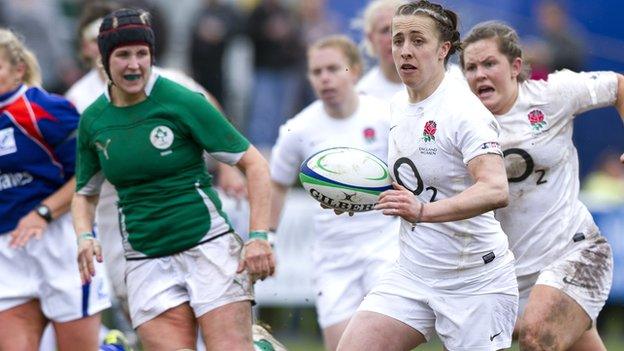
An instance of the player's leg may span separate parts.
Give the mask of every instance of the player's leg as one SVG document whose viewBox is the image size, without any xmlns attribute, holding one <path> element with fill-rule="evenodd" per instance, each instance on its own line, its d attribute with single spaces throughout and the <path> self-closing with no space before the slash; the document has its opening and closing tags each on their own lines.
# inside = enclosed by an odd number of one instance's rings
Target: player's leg
<svg viewBox="0 0 624 351">
<path fill-rule="evenodd" d="M 238 350 L 253 350 L 252 337 L 252 326 L 251 305 L 249 301 L 240 301 L 238 302 L 230 303 L 214 309 L 198 318 L 198 322 L 205 342 L 207 350 L 223 350 L 227 349 Z"/>
<path fill-rule="evenodd" d="M 585 312 L 572 298 L 555 288 L 543 285 L 536 285 L 532 290 L 526 309 L 520 323 L 519 341 L 521 350 L 541 350 L 545 349 L 564 350 L 573 344 L 591 325 L 591 320 Z"/>
<path fill-rule="evenodd" d="M 67 322 L 53 322 L 58 349 L 62 351 L 70 351 L 97 350 L 99 343 L 99 334 L 101 317 L 99 313 L 87 317 Z"/>
<path fill-rule="evenodd" d="M 338 345 L 337 350 L 341 351 L 360 350 L 366 350 L 371 351 L 380 350 L 409 350 L 421 344 L 426 342 L 425 336 L 417 330 L 406 324 L 389 316 L 380 313 L 367 311 L 358 311 L 349 323 Z"/>
<path fill-rule="evenodd" d="M 325 348 L 325 350 L 333 351 L 336 350 L 339 341 L 348 324 L 349 320 L 344 320 L 344 321 L 325 327 L 322 331 Z"/>
<path fill-rule="evenodd" d="M 193 349 L 196 344 L 196 329 L 197 327 L 194 314 L 188 303 L 182 303 L 182 304 L 169 309 L 155 317 L 139 325 L 137 331 L 144 349 L 149 350 L 166 350 Z"/>
<path fill-rule="evenodd" d="M 590 330 L 585 331 L 582 335 L 567 351 L 605 351 L 607 350 L 594 324 Z"/>
<path fill-rule="evenodd" d="M 34 351 L 38 350 L 41 337 L 44 329 L 47 323 L 47 320 L 41 311 L 40 305 L 38 300 L 31 300 L 25 303 L 0 312 L 0 350 L 15 350 Z"/>
<path fill-rule="evenodd" d="M 546 348 L 560 350 L 568 349 L 578 341 L 590 327 L 605 303 L 611 286 L 613 265 L 611 249 L 605 238 L 597 234 L 570 243 L 559 259 L 544 269 L 540 275 L 530 295 L 528 303 L 520 324 L 520 344 L 522 350 L 533 350 Z M 601 343 L 598 338 L 589 334 L 584 342 Z"/>
</svg>

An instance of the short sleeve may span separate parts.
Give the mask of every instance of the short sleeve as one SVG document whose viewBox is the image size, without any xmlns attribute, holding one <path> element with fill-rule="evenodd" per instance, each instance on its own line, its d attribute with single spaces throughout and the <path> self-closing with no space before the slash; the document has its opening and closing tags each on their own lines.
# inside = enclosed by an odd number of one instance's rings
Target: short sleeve
<svg viewBox="0 0 624 351">
<path fill-rule="evenodd" d="M 278 139 L 272 149 L 270 167 L 271 179 L 283 185 L 289 186 L 296 182 L 301 163 L 304 161 L 301 149 L 301 141 L 298 140 L 297 133 L 292 127 L 292 122 L 295 120 L 291 120 L 280 127 Z"/>
<path fill-rule="evenodd" d="M 455 132 L 456 134 L 456 144 L 462 155 L 463 164 L 466 164 L 475 157 L 485 154 L 497 154 L 503 156 L 499 142 L 500 126 L 493 115 L 484 108 L 482 109 L 475 109 L 473 115 L 466 114 L 462 114 L 457 117 L 456 124 L 458 128 Z"/>
<path fill-rule="evenodd" d="M 249 141 L 214 107 L 207 101 L 203 95 L 193 92 L 188 92 L 188 94 L 192 94 L 191 99 L 187 100 L 190 104 L 184 122 L 187 126 L 194 140 L 200 144 L 204 150 L 219 161 L 232 165 L 236 164 L 247 150 L 250 145 Z"/>
<path fill-rule="evenodd" d="M 575 115 L 593 109 L 613 105 L 617 99 L 618 82 L 616 73 L 608 71 L 582 72 L 578 73 L 567 70 L 562 70 L 549 75 L 548 83 L 551 90 L 552 98 L 559 101 L 562 106 L 571 106 L 570 114 Z"/>
<path fill-rule="evenodd" d="M 99 194 L 101 186 L 104 180 L 97 153 L 91 142 L 89 134 L 87 130 L 87 124 L 84 117 L 79 123 L 77 143 L 76 162 L 76 192 L 83 195 L 94 195 Z"/>
<path fill-rule="evenodd" d="M 63 97 L 37 89 L 32 89 L 27 93 L 32 96 L 31 107 L 38 121 L 38 127 L 44 139 L 52 148 L 55 156 L 62 165 L 66 179 L 74 175 L 76 152 L 76 130 L 78 126 L 79 114 L 72 104 Z"/>
</svg>

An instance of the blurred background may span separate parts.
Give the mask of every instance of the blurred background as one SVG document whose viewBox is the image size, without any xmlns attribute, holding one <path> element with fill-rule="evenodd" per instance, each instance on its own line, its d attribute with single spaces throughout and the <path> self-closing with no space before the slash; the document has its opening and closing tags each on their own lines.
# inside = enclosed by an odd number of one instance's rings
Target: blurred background
<svg viewBox="0 0 624 351">
<path fill-rule="evenodd" d="M 146 9 L 152 13 L 157 40 L 156 49 L 156 65 L 183 71 L 197 80 L 221 102 L 229 118 L 256 146 L 268 151 L 276 139 L 278 127 L 315 99 L 305 77 L 305 46 L 319 38 L 332 33 L 345 33 L 362 43 L 361 13 L 367 0 L 124 0 L 118 2 Z M 545 0 L 518 1 L 512 0 L 463 0 L 459 1 L 437 1 L 459 12 L 461 33 L 465 33 L 477 22 L 494 19 L 505 21 L 517 29 L 523 41 L 525 51 L 532 66 L 534 79 L 544 79 L 549 72 L 564 68 L 580 71 L 605 70 L 624 72 L 624 28 L 621 24 L 623 1 Z M 624 151 L 624 126 L 614 108 L 588 112 L 576 118 L 574 137 L 579 154 L 583 199 L 590 208 L 599 226 L 612 245 L 615 257 L 614 281 L 609 301 L 598 322 L 599 331 L 606 339 L 610 350 L 624 350 L 624 219 L 624 166 L 616 160 Z M 294 350 L 314 350 L 322 348 L 314 308 L 310 254 L 311 243 L 310 209 L 317 204 L 297 190 L 291 192 L 280 228 L 277 251 L 280 267 L 276 278 L 260 283 L 257 287 L 258 298 L 257 317 L 271 325 L 276 335 Z M 42 67 L 45 89 L 62 94 L 90 68 L 80 61 L 80 38 L 77 32 L 78 18 L 88 0 L 0 0 L 0 25 L 11 28 L 23 36 L 27 45 L 34 50 Z M 441 349 L 435 343 L 423 349 Z"/>
</svg>

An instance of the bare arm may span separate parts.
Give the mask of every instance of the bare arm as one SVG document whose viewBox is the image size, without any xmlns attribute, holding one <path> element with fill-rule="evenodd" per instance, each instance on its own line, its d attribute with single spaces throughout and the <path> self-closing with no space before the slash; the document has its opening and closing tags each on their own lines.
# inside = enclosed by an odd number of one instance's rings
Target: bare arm
<svg viewBox="0 0 624 351">
<path fill-rule="evenodd" d="M 95 215 L 95 210 L 98 200 L 98 195 L 89 196 L 75 193 L 71 204 L 72 216 L 75 230 L 78 242 L 78 262 L 81 278 L 83 283 L 88 283 L 95 274 L 95 266 L 93 260 L 93 256 L 101 263 L 103 259 L 100 244 L 92 238 L 82 236 L 86 233 L 92 233 Z"/>
<path fill-rule="evenodd" d="M 11 238 L 10 247 L 23 247 L 33 237 L 40 239 L 47 226 L 47 222 L 33 210 L 20 219 L 15 229 L 10 234 Z M 53 220 L 64 214 L 69 210 L 73 192 L 75 185 L 75 179 L 73 176 L 69 181 L 56 191 L 41 202 L 50 209 Z"/>
<path fill-rule="evenodd" d="M 250 209 L 250 232 L 257 231 L 268 231 L 269 227 L 271 189 L 268 163 L 255 147 L 250 146 L 243 156 L 236 165 L 245 173 L 245 175 L 248 180 L 247 186 Z M 246 268 L 252 280 L 260 279 L 262 280 L 268 276 L 273 275 L 275 270 L 275 260 L 269 243 L 265 240 L 249 240 L 245 245 L 237 272 L 242 272 Z"/>
<path fill-rule="evenodd" d="M 615 105 L 616 108 L 621 118 L 624 120 L 624 76 L 620 74 L 617 74 L 618 83 L 617 98 Z"/>
<path fill-rule="evenodd" d="M 217 167 L 217 183 L 220 188 L 229 196 L 231 196 L 237 199 L 242 199 L 247 197 L 246 182 L 245 178 L 237 168 L 231 166 L 221 162 L 218 162 Z"/>
<path fill-rule="evenodd" d="M 377 209 L 382 209 L 385 215 L 398 215 L 410 222 L 444 222 L 461 220 L 473 217 L 494 209 L 507 206 L 508 200 L 508 184 L 503 159 L 499 155 L 487 154 L 475 157 L 468 164 L 468 170 L 475 183 L 460 193 L 452 197 L 431 203 L 421 203 L 410 191 L 395 183 L 395 190 L 390 190 L 381 194 Z"/>
<path fill-rule="evenodd" d="M 289 187 L 273 181 L 271 182 L 272 194 L 271 207 L 270 224 L 270 228 L 275 229 L 278 227 L 282 210 L 285 202 L 285 199 L 289 189 Z"/>
</svg>

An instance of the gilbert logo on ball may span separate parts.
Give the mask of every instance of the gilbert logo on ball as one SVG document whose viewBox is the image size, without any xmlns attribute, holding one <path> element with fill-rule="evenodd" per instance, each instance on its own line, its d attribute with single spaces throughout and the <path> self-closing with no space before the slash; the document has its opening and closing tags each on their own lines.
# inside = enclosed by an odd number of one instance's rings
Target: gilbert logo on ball
<svg viewBox="0 0 624 351">
<path fill-rule="evenodd" d="M 323 150 L 313 155 L 302 163 L 299 177 L 302 185 L 313 198 L 326 206 L 345 211 L 358 212 L 371 211 L 377 202 L 380 193 L 391 188 L 391 181 L 387 165 L 380 159 L 374 155 L 362 150 L 346 147 L 339 147 Z"/>
</svg>

